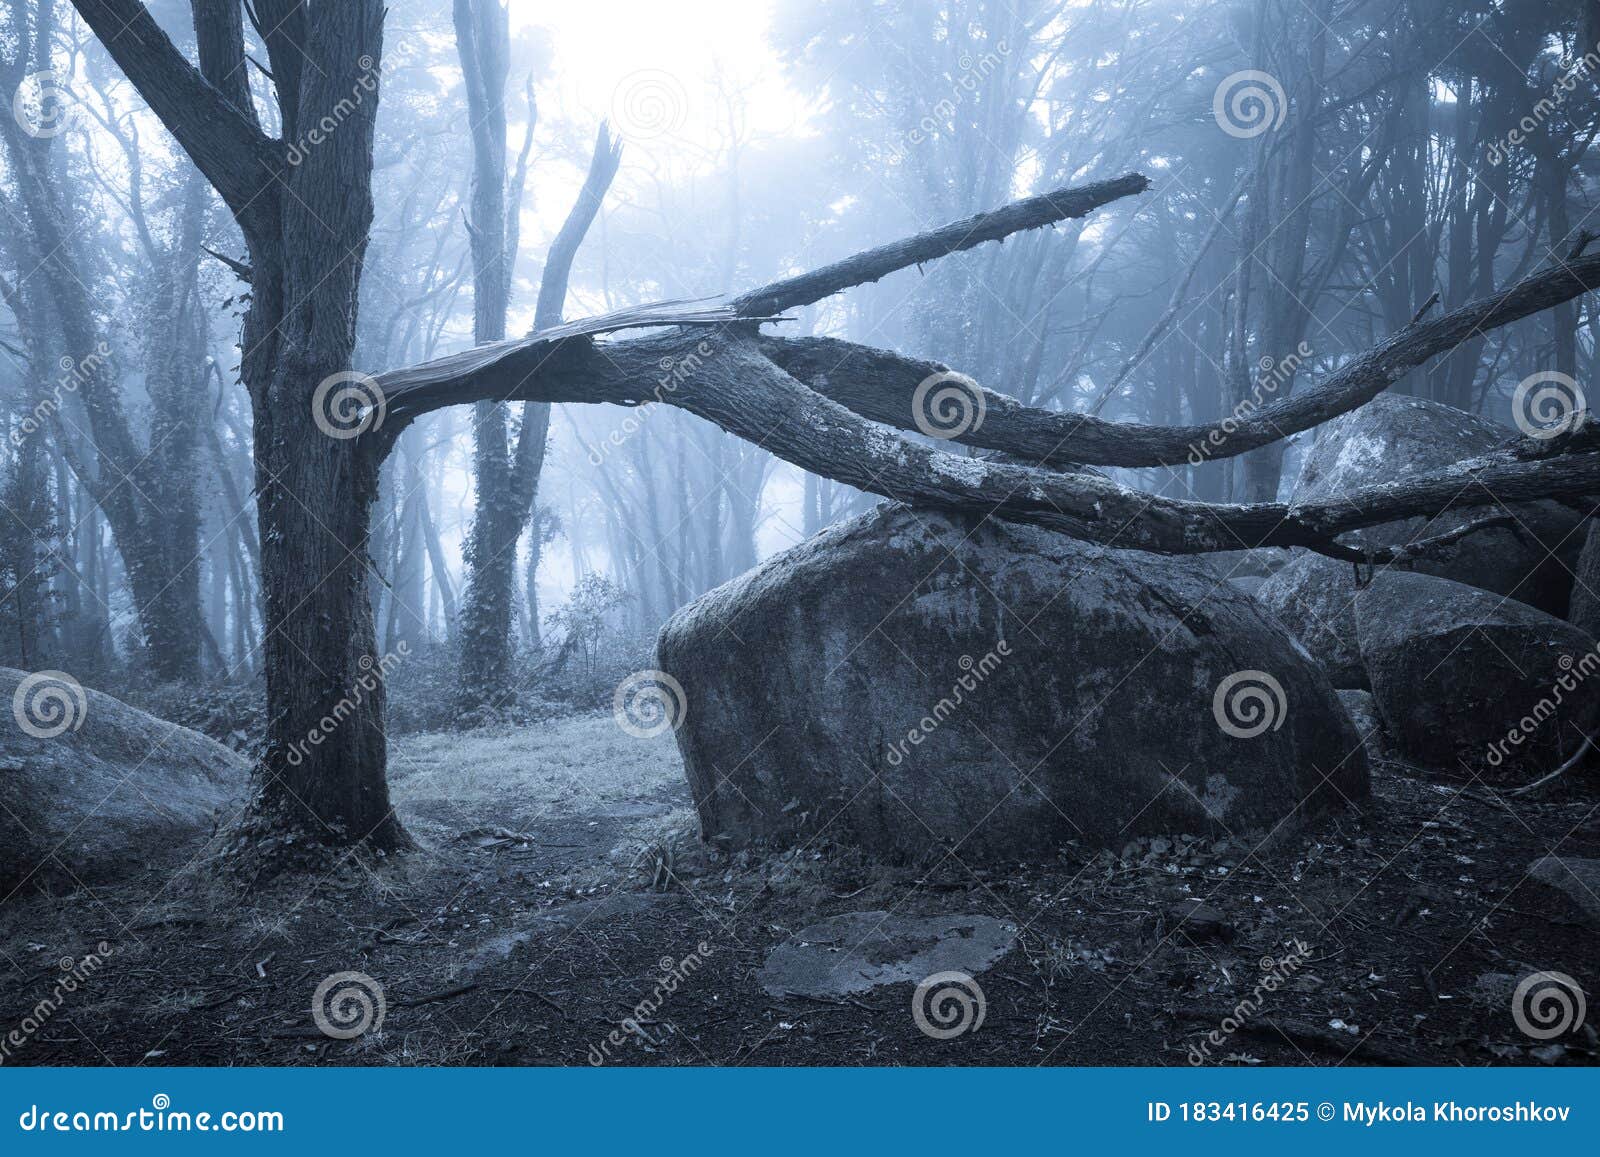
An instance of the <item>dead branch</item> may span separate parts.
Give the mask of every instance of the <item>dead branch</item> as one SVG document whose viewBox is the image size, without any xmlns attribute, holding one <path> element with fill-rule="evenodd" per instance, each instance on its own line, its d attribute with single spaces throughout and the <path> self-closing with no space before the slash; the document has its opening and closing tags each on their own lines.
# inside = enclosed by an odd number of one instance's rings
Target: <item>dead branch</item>
<svg viewBox="0 0 1600 1157">
<path fill-rule="evenodd" d="M 1576 753 L 1553 771 L 1537 780 L 1524 786 L 1504 793 L 1509 796 L 1519 796 L 1530 793 L 1554 781 L 1576 766 L 1594 745 L 1594 737 L 1587 734 Z"/>
<path fill-rule="evenodd" d="M 1392 547 L 1345 546 L 1337 543 L 1329 543 L 1319 552 L 1335 558 L 1365 566 L 1392 565 L 1407 566 L 1421 560 L 1440 555 L 1450 547 L 1469 536 L 1499 527 L 1509 527 L 1515 530 L 1518 525 L 1517 519 L 1508 513 L 1478 518 L 1442 534 Z"/>
<path fill-rule="evenodd" d="M 836 263 L 750 291 L 733 300 L 734 309 L 743 317 L 769 315 L 810 304 L 852 287 L 876 281 L 893 272 L 936 259 L 1020 232 L 1083 216 L 1107 203 L 1146 191 L 1150 181 L 1140 173 L 1084 186 L 1061 188 L 854 255 Z"/>
<path fill-rule="evenodd" d="M 1319 425 L 1368 402 L 1411 370 L 1469 338 L 1532 315 L 1600 287 L 1600 254 L 1535 273 L 1503 290 L 1430 321 L 1413 322 L 1376 347 L 1355 358 L 1315 386 L 1208 425 L 1158 426 L 1108 421 L 1088 414 L 1051 411 L 1024 406 L 1009 396 L 979 387 L 984 405 L 983 422 L 955 439 L 965 444 L 1000 451 L 1043 465 L 1087 464 L 1128 467 L 1172 466 L 1235 456 Z M 951 372 L 945 366 L 832 338 L 762 338 L 764 351 L 793 376 L 871 419 L 910 429 L 913 391 L 930 375 Z"/>
<path fill-rule="evenodd" d="M 663 401 L 696 414 L 808 471 L 894 500 L 1041 525 L 1081 539 L 1157 553 L 1189 554 L 1263 546 L 1305 547 L 1348 560 L 1352 547 L 1337 536 L 1364 527 L 1443 511 L 1600 492 L 1600 451 L 1532 462 L 1519 460 L 1511 450 L 1456 464 L 1446 470 L 1360 489 L 1329 503 L 1217 505 L 1152 496 L 1091 473 L 1062 474 L 954 454 L 903 437 L 808 388 L 779 368 L 749 334 L 727 328 L 602 343 L 560 341 L 523 364 L 523 376 L 507 385 L 504 360 L 465 396 L 428 394 L 431 405 L 471 399 L 478 389 L 521 400 L 608 402 L 637 405 Z"/>
</svg>

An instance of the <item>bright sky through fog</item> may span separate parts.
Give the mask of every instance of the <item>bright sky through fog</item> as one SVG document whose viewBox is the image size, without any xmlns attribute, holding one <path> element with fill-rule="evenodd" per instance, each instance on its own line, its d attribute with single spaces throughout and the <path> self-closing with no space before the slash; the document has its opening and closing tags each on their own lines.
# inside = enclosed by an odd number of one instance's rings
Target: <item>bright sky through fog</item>
<svg viewBox="0 0 1600 1157">
<path fill-rule="evenodd" d="M 780 134 L 795 130 L 804 120 L 805 101 L 788 87 L 767 38 L 772 6 L 767 0 L 609 0 L 605 3 L 537 0 L 509 0 L 512 30 L 537 26 L 548 30 L 553 46 L 554 89 L 563 118 L 596 121 L 603 116 L 620 122 L 625 135 L 654 154 L 679 149 L 692 153 L 714 144 L 723 112 L 716 98 L 716 77 L 720 69 L 730 89 L 744 90 L 751 131 L 760 134 Z M 636 121 L 640 132 L 631 134 L 629 121 Z"/>
</svg>

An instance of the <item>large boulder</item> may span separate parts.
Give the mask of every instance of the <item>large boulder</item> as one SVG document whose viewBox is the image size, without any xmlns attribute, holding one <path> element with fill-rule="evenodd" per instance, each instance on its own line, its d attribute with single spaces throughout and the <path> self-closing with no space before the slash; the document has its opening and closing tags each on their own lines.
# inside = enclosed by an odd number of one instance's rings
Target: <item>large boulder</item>
<svg viewBox="0 0 1600 1157">
<path fill-rule="evenodd" d="M 1369 691 L 1357 689 L 1342 689 L 1337 692 L 1340 699 L 1363 742 L 1370 766 L 1376 767 L 1396 762 L 1400 757 L 1384 729 L 1383 721 L 1377 710 L 1373 697 Z"/>
<path fill-rule="evenodd" d="M 1367 764 L 1355 732 L 1322 671 L 1255 602 L 1197 562 L 1106 549 L 1042 530 L 889 505 L 830 529 L 705 596 L 673 617 L 661 632 L 658 661 L 683 687 L 686 709 L 677 735 L 705 837 L 729 845 L 835 840 L 890 857 L 914 857 L 952 847 L 964 860 L 1050 857 L 1067 840 L 1119 847 L 1136 835 L 1284 829 L 1368 794 Z"/>
<path fill-rule="evenodd" d="M 1567 617 L 1568 621 L 1590 634 L 1600 638 L 1600 519 L 1590 519 L 1584 532 L 1583 543 L 1574 572 L 1573 587 Z"/>
<path fill-rule="evenodd" d="M 27 673 L 0 667 L 0 813 L 0 881 L 71 876 L 87 880 L 165 855 L 173 845 L 209 833 L 220 810 L 240 803 L 247 789 L 250 768 L 244 759 L 209 738 L 136 709 L 56 672 Z"/>
<path fill-rule="evenodd" d="M 1518 893 L 1526 889 L 1553 918 L 1565 922 L 1578 922 L 1600 931 L 1600 859 L 1566 856 L 1546 855 L 1534 861 L 1529 867 L 1526 881 L 1517 888 Z"/>
<path fill-rule="evenodd" d="M 1292 633 L 1323 666 L 1336 689 L 1365 689 L 1369 683 L 1356 640 L 1355 603 L 1363 592 L 1356 586 L 1354 566 L 1313 552 L 1299 551 L 1288 564 L 1264 581 L 1255 593 L 1256 598 Z"/>
<path fill-rule="evenodd" d="M 1504 507 L 1480 487 L 1464 481 L 1457 504 L 1432 519 L 1414 518 L 1362 530 L 1349 538 L 1381 546 L 1396 546 L 1439 535 L 1487 515 L 1508 514 L 1516 520 L 1512 525 L 1478 532 L 1452 545 L 1439 555 L 1416 563 L 1415 569 L 1509 596 L 1558 616 L 1565 615 L 1582 536 L 1576 533 L 1581 515 L 1557 503 L 1547 501 Z M 1321 427 L 1317 441 L 1304 460 L 1293 495 L 1293 502 L 1334 501 L 1360 487 L 1440 470 L 1462 460 L 1489 453 L 1506 442 L 1512 432 L 1489 421 L 1446 405 L 1388 392 Z"/>
<path fill-rule="evenodd" d="M 1548 769 L 1577 749 L 1600 713 L 1600 681 L 1588 683 L 1600 670 L 1595 638 L 1571 625 L 1519 602 L 1435 576 L 1389 570 L 1378 576 L 1356 605 L 1358 641 L 1370 678 L 1374 702 L 1387 732 L 1406 759 L 1429 767 L 1477 772 Z"/>
</svg>

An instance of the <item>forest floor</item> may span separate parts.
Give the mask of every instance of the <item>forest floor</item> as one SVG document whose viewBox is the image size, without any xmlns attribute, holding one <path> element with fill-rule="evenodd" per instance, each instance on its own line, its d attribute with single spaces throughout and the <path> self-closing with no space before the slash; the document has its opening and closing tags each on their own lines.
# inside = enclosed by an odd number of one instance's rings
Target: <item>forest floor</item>
<svg viewBox="0 0 1600 1157">
<path fill-rule="evenodd" d="M 169 848 L 118 884 L 14 896 L 0 908 L 0 1034 L 34 1018 L 4 1064 L 764 1064 L 1109 1064 L 1266 1063 L 1595 1064 L 1594 1021 L 1554 1043 L 1529 1038 L 1512 1019 L 1512 988 L 1530 971 L 1561 970 L 1599 993 L 1594 933 L 1560 895 L 1526 877 L 1539 856 L 1600 857 L 1600 794 L 1591 775 L 1510 807 L 1480 786 L 1427 782 L 1397 765 L 1376 768 L 1372 808 L 1262 849 L 1180 838 L 1137 842 L 1117 856 L 1068 847 L 1056 862 L 971 869 L 953 856 L 925 869 L 881 867 L 824 848 L 772 857 L 724 856 L 702 848 L 672 739 L 638 741 L 597 715 L 506 733 L 397 739 L 393 759 L 396 803 L 422 850 L 381 864 L 350 857 L 326 874 L 247 889 L 220 879 L 199 848 Z M 948 1040 L 927 1036 L 913 1019 L 911 980 L 835 997 L 770 996 L 758 975 L 770 952 L 805 926 L 849 912 L 991 916 L 1015 930 L 1015 945 L 977 977 L 986 1006 L 980 1027 Z M 383 993 L 383 1023 L 351 1040 L 329 1038 L 313 1019 L 313 991 L 326 976 L 362 972 Z M 102 941 L 109 950 L 89 979 L 49 1008 L 61 958 L 80 959 Z M 1263 969 L 1288 955 L 1295 961 L 1263 996 Z"/>
</svg>

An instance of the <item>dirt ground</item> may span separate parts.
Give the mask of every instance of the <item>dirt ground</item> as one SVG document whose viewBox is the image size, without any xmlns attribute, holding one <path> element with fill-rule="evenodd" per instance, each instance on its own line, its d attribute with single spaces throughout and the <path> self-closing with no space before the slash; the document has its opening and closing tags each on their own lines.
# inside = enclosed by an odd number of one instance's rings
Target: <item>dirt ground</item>
<svg viewBox="0 0 1600 1157">
<path fill-rule="evenodd" d="M 671 740 L 637 741 L 596 716 L 500 735 L 417 737 L 396 742 L 395 798 L 422 851 L 382 864 L 349 857 L 322 874 L 248 886 L 220 877 L 205 847 L 166 849 L 123 881 L 49 892 L 36 883 L 0 906 L 0 1036 L 31 1017 L 34 1025 L 4 1064 L 200 1065 L 897 1064 L 1591 1064 L 1598 1058 L 1593 1022 L 1554 1041 L 1528 1037 L 1512 1018 L 1512 988 L 1531 971 L 1560 970 L 1600 993 L 1596 933 L 1566 899 L 1525 875 L 1539 856 L 1600 857 L 1599 794 L 1592 774 L 1528 800 L 1505 801 L 1481 784 L 1431 783 L 1396 765 L 1377 768 L 1372 809 L 1262 848 L 1179 837 L 1132 844 L 1118 856 L 1068 846 L 1055 862 L 970 868 L 955 855 L 918 867 L 881 867 L 822 845 L 764 859 L 703 849 Z M 772 948 L 827 916 L 862 911 L 908 916 L 981 913 L 1016 926 L 1016 946 L 976 977 L 986 1006 L 980 1028 L 944 1040 L 918 1029 L 910 981 L 834 998 L 768 995 L 757 975 Z M 382 993 L 383 1022 L 351 1040 L 330 1038 L 313 1015 L 313 993 L 327 977 L 360 972 Z M 78 961 L 104 942 L 104 960 L 54 1007 L 62 960 Z M 1263 967 L 1288 956 L 1295 964 L 1261 997 Z"/>
</svg>

